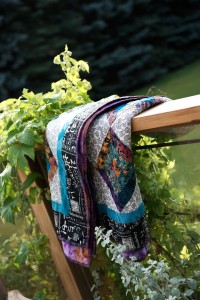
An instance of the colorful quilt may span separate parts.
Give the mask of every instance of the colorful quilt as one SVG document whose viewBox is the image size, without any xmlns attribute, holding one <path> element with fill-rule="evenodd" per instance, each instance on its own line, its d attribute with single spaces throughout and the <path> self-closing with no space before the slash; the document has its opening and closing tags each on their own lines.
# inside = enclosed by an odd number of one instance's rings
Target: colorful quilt
<svg viewBox="0 0 200 300">
<path fill-rule="evenodd" d="M 68 259 L 84 266 L 89 266 L 92 258 L 95 253 L 95 237 L 94 230 L 95 226 L 103 226 L 107 230 L 112 229 L 112 238 L 114 243 L 125 245 L 126 249 L 124 255 L 128 258 L 134 256 L 139 260 L 144 259 L 148 252 L 149 235 L 144 204 L 140 192 L 134 168 L 131 146 L 131 119 L 146 109 L 169 100 L 165 97 L 128 96 L 116 98 L 112 97 L 78 107 L 64 113 L 51 121 L 46 128 L 46 136 L 47 144 L 46 148 L 48 176 L 54 213 L 55 224 L 58 236 L 62 242 L 64 253 Z"/>
</svg>

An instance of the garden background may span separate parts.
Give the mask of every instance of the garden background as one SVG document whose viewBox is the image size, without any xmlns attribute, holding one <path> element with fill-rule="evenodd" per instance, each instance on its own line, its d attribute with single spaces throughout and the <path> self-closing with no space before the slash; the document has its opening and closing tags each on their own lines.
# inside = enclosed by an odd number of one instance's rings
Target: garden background
<svg viewBox="0 0 200 300">
<path fill-rule="evenodd" d="M 67 1 L 68 2 L 54 0 L 38 1 L 3 0 L 0 4 L 1 24 L 0 40 L 1 44 L 0 51 L 2 58 L 0 64 L 0 100 L 21 96 L 22 88 L 27 88 L 36 92 L 45 92 L 50 90 L 50 83 L 63 77 L 58 67 L 52 64 L 54 56 L 61 52 L 66 42 L 73 53 L 73 57 L 88 61 L 90 68 L 90 73 L 87 77 L 93 87 L 90 93 L 91 99 L 95 100 L 114 94 L 122 95 L 135 94 L 146 94 L 153 85 L 156 89 L 152 88 L 153 92 L 165 94 L 174 99 L 199 93 L 200 55 L 199 47 L 200 25 L 200 5 L 198 1 L 153 1 L 149 0 L 125 1 Z M 51 264 L 46 263 L 50 260 L 49 254 L 45 247 L 45 240 L 36 236 L 29 241 L 32 245 L 33 252 L 24 242 L 27 238 L 22 235 L 22 219 L 26 219 L 26 207 L 19 215 L 21 219 L 17 220 L 17 226 L 12 227 L 10 231 L 8 225 L 1 225 L 1 242 L 5 241 L 1 249 L 2 261 L 0 267 L 0 272 L 6 275 L 6 280 L 10 288 L 17 288 L 30 297 L 35 293 L 35 299 L 65 299 L 60 283 Z M 94 268 L 104 265 L 109 265 L 107 269 L 100 268 L 100 275 L 108 285 L 103 287 L 102 296 L 109 295 L 109 299 L 120 299 L 127 299 L 123 288 L 119 283 L 119 270 L 108 261 L 104 262 L 100 259 L 104 256 L 99 254 L 100 261 Z M 191 231 L 193 232 L 191 238 L 197 239 L 198 230 L 193 230 L 198 223 L 198 207 L 189 205 L 191 214 L 183 221 L 192 223 Z M 30 213 L 25 223 L 26 234 L 34 235 L 36 231 L 34 221 Z M 194 256 L 192 261 L 185 266 L 185 273 L 191 276 L 195 263 Z M 185 243 L 180 243 L 172 252 L 176 257 L 180 257 L 180 251 Z M 20 240 L 17 236 L 6 241 L 12 231 L 22 236 Z M 188 258 L 192 250 L 188 252 L 188 246 L 182 256 Z M 164 214 L 164 209 L 162 215 L 160 211 L 156 216 L 158 221 Z M 175 240 L 181 239 L 178 232 Z M 175 220 L 171 231 L 177 225 Z M 168 248 L 174 247 L 173 242 Z M 34 252 L 37 247 L 37 256 Z M 119 284 L 119 290 L 115 289 Z"/>
<path fill-rule="evenodd" d="M 200 4 L 198 0 L 180 0 L 176 1 L 170 0 L 161 1 L 157 0 L 110 0 L 96 1 L 92 0 L 84 1 L 79 0 L 75 1 L 71 0 L 64 1 L 58 0 L 0 0 L 0 100 L 21 95 L 22 88 L 26 88 L 35 92 L 44 92 L 49 90 L 51 82 L 58 80 L 61 76 L 61 70 L 51 63 L 54 57 L 61 52 L 65 44 L 68 44 L 75 58 L 87 61 L 90 67 L 90 73 L 88 78 L 92 85 L 91 98 L 96 100 L 112 94 L 127 95 L 131 93 L 137 88 L 194 61 L 200 57 L 200 45 L 199 41 L 200 31 Z"/>
</svg>

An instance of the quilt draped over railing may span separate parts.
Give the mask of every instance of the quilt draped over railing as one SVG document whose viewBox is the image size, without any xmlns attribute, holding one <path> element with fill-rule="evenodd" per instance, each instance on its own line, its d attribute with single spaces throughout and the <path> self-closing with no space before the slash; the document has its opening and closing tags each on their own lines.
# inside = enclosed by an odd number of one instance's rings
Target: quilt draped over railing
<svg viewBox="0 0 200 300">
<path fill-rule="evenodd" d="M 68 259 L 84 266 L 89 266 L 96 247 L 94 230 L 96 226 L 103 226 L 107 230 L 112 230 L 113 243 L 125 245 L 124 256 L 128 258 L 134 255 L 138 261 L 145 258 L 148 252 L 149 234 L 144 204 L 140 192 L 134 168 L 131 146 L 131 119 L 143 111 L 168 100 L 166 97 L 156 96 L 151 97 L 141 96 L 127 96 L 125 97 L 111 97 L 77 107 L 63 113 L 49 123 L 46 129 L 46 146 L 48 177 L 49 182 L 56 229 L 59 238 L 62 242 L 64 253 Z"/>
</svg>

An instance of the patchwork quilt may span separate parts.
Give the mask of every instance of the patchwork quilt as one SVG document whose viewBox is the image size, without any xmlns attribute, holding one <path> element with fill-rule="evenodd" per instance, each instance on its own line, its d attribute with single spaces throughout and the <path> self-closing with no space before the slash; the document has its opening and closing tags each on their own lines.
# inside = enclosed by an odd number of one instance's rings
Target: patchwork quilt
<svg viewBox="0 0 200 300">
<path fill-rule="evenodd" d="M 67 258 L 72 261 L 88 267 L 95 252 L 95 236 L 94 232 L 95 226 L 101 226 L 108 230 L 112 229 L 112 239 L 114 243 L 125 245 L 124 256 L 128 258 L 134 255 L 138 261 L 145 258 L 148 252 L 149 234 L 144 204 L 140 192 L 135 172 L 131 147 L 131 119 L 138 114 L 156 105 L 169 100 L 165 97 L 157 96 L 152 97 L 138 96 L 117 97 L 112 97 L 103 99 L 99 101 L 80 106 L 63 113 L 49 123 L 46 129 L 46 148 L 48 176 L 56 229 L 59 238 L 62 242 L 63 250 Z"/>
</svg>

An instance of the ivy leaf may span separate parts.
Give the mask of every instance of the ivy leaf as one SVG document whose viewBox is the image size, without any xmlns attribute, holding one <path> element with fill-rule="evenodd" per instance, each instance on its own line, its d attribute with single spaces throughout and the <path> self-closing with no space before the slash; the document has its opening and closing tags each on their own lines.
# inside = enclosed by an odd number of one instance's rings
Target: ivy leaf
<svg viewBox="0 0 200 300">
<path fill-rule="evenodd" d="M 163 300 L 163 298 L 161 294 L 157 293 L 153 295 L 151 299 L 154 300 Z"/>
<path fill-rule="evenodd" d="M 197 281 L 193 279 L 191 279 L 188 283 L 189 288 L 193 290 L 196 290 L 197 286 Z"/>
<path fill-rule="evenodd" d="M 33 297 L 33 300 L 46 300 L 46 298 L 45 294 L 41 291 L 40 292 L 36 292 Z"/>
<path fill-rule="evenodd" d="M 27 245 L 26 242 L 22 242 L 20 246 L 20 248 L 16 256 L 15 261 L 15 262 L 20 264 L 21 263 L 25 262 L 27 259 L 29 254 L 29 250 Z"/>
<path fill-rule="evenodd" d="M 164 205 L 163 207 L 162 203 L 158 203 L 158 201 L 153 209 L 155 213 L 159 216 L 163 216 L 164 212 Z"/>
<path fill-rule="evenodd" d="M 33 182 L 38 178 L 41 178 L 42 177 L 39 173 L 35 172 L 33 172 L 29 174 L 24 182 L 21 187 L 23 191 L 24 190 L 25 190 L 30 187 Z"/>
<path fill-rule="evenodd" d="M 18 132 L 18 130 L 14 129 L 15 130 L 11 130 L 8 134 L 7 140 L 7 144 L 11 144 L 15 142 L 16 142 L 16 136 Z"/>
<path fill-rule="evenodd" d="M 178 298 L 180 296 L 180 292 L 178 288 L 172 288 L 171 293 L 172 295 Z"/>
<path fill-rule="evenodd" d="M 29 192 L 29 202 L 33 204 L 37 203 L 36 202 L 37 195 L 38 191 L 38 188 L 36 187 L 30 187 Z"/>
<path fill-rule="evenodd" d="M 34 146 L 34 134 L 32 130 L 28 128 L 25 128 L 22 133 L 21 132 L 18 136 L 20 142 L 26 145 L 30 146 Z"/>
<path fill-rule="evenodd" d="M 30 146 L 23 144 L 15 144 L 11 146 L 8 152 L 8 156 L 10 163 L 18 167 L 19 169 L 24 170 L 27 166 L 28 168 L 28 164 L 26 159 L 25 156 L 26 155 L 32 159 L 34 160 L 34 148 Z"/>
<path fill-rule="evenodd" d="M 89 67 L 88 63 L 82 60 L 78 60 L 80 61 L 78 62 L 82 71 L 85 71 L 89 73 Z"/>
<path fill-rule="evenodd" d="M 189 297 L 195 292 L 191 289 L 189 289 L 185 291 L 184 296 Z"/>
<path fill-rule="evenodd" d="M 14 199 L 13 198 L 9 196 L 10 197 L 6 198 L 3 204 L 4 207 L 11 206 L 12 203 Z"/>
<path fill-rule="evenodd" d="M 176 277 L 174 277 L 170 279 L 170 283 L 172 283 L 174 285 L 178 285 L 179 283 L 179 279 Z"/>
<path fill-rule="evenodd" d="M 56 64 L 60 64 L 61 63 L 60 56 L 58 55 L 54 57 L 53 63 Z"/>
<path fill-rule="evenodd" d="M 47 237 L 42 235 L 42 236 L 39 237 L 39 238 L 32 240 L 33 244 L 40 245 L 46 244 L 48 242 L 48 238 Z"/>
<path fill-rule="evenodd" d="M 20 124 L 22 120 L 22 119 L 26 113 L 24 110 L 20 110 L 16 115 L 16 117 L 13 123 L 13 127 L 12 125 L 10 129 L 13 130 L 15 130 L 17 124 L 19 124 L 20 126 Z"/>
<path fill-rule="evenodd" d="M 5 126 L 5 129 L 8 130 L 9 130 L 9 129 L 13 124 L 12 120 L 8 120 Z"/>
<path fill-rule="evenodd" d="M 11 175 L 11 171 L 12 169 L 11 165 L 8 164 L 2 173 L 0 173 L 0 177 L 4 179 L 5 180 L 9 179 Z"/>
<path fill-rule="evenodd" d="M 10 223 L 15 224 L 15 217 L 14 212 L 12 206 L 13 198 L 11 197 L 7 197 L 9 198 L 5 198 L 7 199 L 5 200 L 0 212 L 1 212 L 1 216 L 5 221 Z"/>
<path fill-rule="evenodd" d="M 51 104 L 55 104 L 59 103 L 61 96 L 60 94 L 58 97 L 46 98 L 45 97 L 44 102 L 51 105 Z"/>
</svg>

